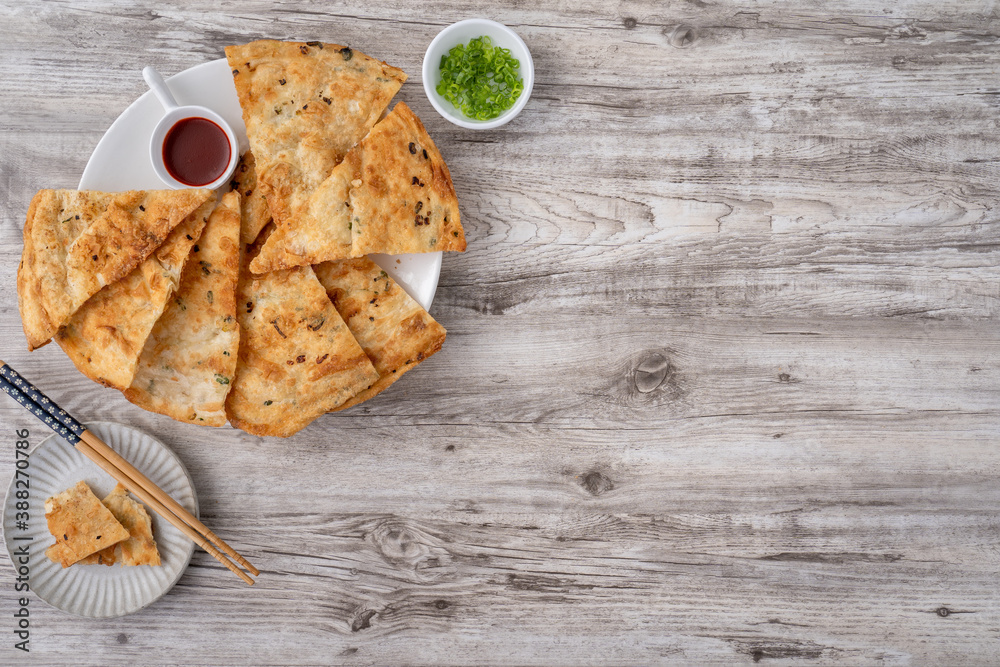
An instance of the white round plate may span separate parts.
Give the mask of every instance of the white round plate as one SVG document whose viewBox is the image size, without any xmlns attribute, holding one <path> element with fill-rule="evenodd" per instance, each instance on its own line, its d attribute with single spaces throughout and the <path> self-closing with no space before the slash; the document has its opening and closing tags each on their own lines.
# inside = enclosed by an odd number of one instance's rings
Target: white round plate
<svg viewBox="0 0 1000 667">
<path fill-rule="evenodd" d="M 165 111 L 151 91 L 147 91 L 128 107 L 114 122 L 97 145 L 85 169 L 78 187 L 82 190 L 116 191 L 168 188 L 157 176 L 150 161 L 148 149 L 152 132 Z M 224 58 L 195 66 L 166 79 L 177 102 L 181 105 L 200 105 L 210 108 L 222 116 L 234 130 L 240 143 L 240 152 L 245 151 L 249 145 L 236 92 L 228 62 Z M 372 259 L 428 311 L 436 292 L 442 261 L 442 252 L 397 255 L 371 255 Z"/>
<path fill-rule="evenodd" d="M 154 537 L 161 557 L 161 566 L 75 565 L 65 569 L 45 557 L 45 550 L 55 542 L 48 529 L 44 514 L 45 500 L 85 480 L 98 498 L 104 498 L 116 485 L 115 481 L 64 439 L 53 434 L 29 452 L 27 472 L 29 518 L 19 528 L 16 505 L 25 477 L 14 476 L 5 498 L 3 516 L 4 541 L 16 570 L 19 564 L 15 552 L 28 544 L 30 588 L 40 598 L 55 607 L 80 616 L 102 618 L 122 616 L 139 610 L 157 600 L 173 587 L 190 562 L 195 546 L 183 533 L 149 509 Z M 98 422 L 85 425 L 163 490 L 196 516 L 198 509 L 193 483 L 179 459 L 164 445 L 141 431 L 117 423 Z"/>
</svg>

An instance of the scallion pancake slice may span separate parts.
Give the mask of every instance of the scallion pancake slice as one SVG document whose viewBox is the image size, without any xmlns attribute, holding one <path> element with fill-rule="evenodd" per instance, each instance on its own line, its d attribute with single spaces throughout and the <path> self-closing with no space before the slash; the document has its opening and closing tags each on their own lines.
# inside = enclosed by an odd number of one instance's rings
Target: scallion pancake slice
<svg viewBox="0 0 1000 667">
<path fill-rule="evenodd" d="M 179 284 L 182 270 L 186 261 L 197 261 L 197 243 L 215 202 L 204 203 L 172 231 L 166 241 L 125 278 L 105 287 L 84 304 L 57 333 L 56 341 L 78 369 L 86 376 L 104 385 L 122 390 L 131 384 L 145 342 Z"/>
<path fill-rule="evenodd" d="M 288 42 L 261 40 L 243 45 L 226 47 L 225 51 L 232 73 L 256 166 L 258 182 L 277 226 L 282 226 L 304 213 L 314 192 L 353 146 L 364 137 L 379 118 L 406 78 L 402 71 L 348 47 L 318 42 Z"/>
<path fill-rule="evenodd" d="M 463 251 L 466 246 L 457 200 L 450 174 L 444 160 L 420 121 L 407 105 L 400 102 L 345 158 L 316 191 L 305 214 L 277 228 L 250 267 L 254 273 L 376 253 L 395 254 L 443 251 Z"/>
<path fill-rule="evenodd" d="M 256 163 L 251 151 L 247 151 L 242 155 L 230 184 L 230 189 L 238 191 L 241 197 L 241 241 L 245 244 L 253 243 L 261 231 L 271 219 L 269 207 L 261 189 L 257 184 Z"/>
<path fill-rule="evenodd" d="M 163 312 L 145 343 L 134 378 L 124 394 L 129 401 L 145 409 L 169 416 L 179 421 L 216 426 L 226 424 L 225 400 L 235 374 L 239 341 L 239 327 L 236 317 L 236 288 L 239 266 L 240 244 L 240 195 L 234 191 L 226 194 L 211 215 L 198 242 L 199 250 L 184 268 L 178 290 Z"/>
<path fill-rule="evenodd" d="M 380 377 L 371 387 L 360 392 L 336 409 L 346 409 L 373 397 L 386 389 L 404 374 L 441 349 L 446 336 L 445 329 L 377 265 L 367 257 L 319 264 L 313 268 L 338 312 L 344 319 L 353 335 L 372 362 Z"/>
<path fill-rule="evenodd" d="M 231 425 L 254 435 L 287 437 L 299 431 L 323 413 L 332 410 L 375 383 L 379 375 L 331 302 L 311 267 L 299 267 L 253 276 L 244 262 L 238 287 L 237 315 L 241 328 L 238 366 L 233 385 L 225 404 Z M 257 248 L 253 247 L 246 255 L 251 259 Z"/>
<path fill-rule="evenodd" d="M 214 194 L 210 189 L 132 191 L 117 193 L 68 190 L 40 190 L 30 204 L 23 232 L 24 247 L 17 275 L 18 304 L 26 338 L 31 350 L 46 344 L 61 326 L 90 298 L 106 286 L 121 280 L 166 240 L 171 231 Z"/>
<path fill-rule="evenodd" d="M 81 481 L 65 491 L 45 500 L 45 516 L 49 530 L 57 541 L 46 550 L 46 555 L 53 561 L 61 564 L 65 568 L 82 559 L 109 546 L 116 544 L 129 537 L 129 533 L 95 495 L 85 481 Z"/>
</svg>

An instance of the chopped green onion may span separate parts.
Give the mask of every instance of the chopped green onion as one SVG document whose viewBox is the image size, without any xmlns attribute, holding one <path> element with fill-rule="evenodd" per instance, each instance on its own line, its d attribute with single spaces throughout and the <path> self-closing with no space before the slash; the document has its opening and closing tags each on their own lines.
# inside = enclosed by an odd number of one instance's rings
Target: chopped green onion
<svg viewBox="0 0 1000 667">
<path fill-rule="evenodd" d="M 460 44 L 454 47 L 442 58 L 440 66 L 441 80 L 435 90 L 468 117 L 477 120 L 489 120 L 497 117 L 514 105 L 524 88 L 523 81 L 518 73 L 520 62 L 511 55 L 511 50 L 493 46 L 490 36 L 475 37 L 466 45 Z"/>
</svg>

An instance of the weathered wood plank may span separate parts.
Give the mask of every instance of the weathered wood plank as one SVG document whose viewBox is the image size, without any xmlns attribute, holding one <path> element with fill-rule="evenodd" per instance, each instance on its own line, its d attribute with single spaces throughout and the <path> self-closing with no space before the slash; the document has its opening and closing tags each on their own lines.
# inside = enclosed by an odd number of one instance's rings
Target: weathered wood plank
<svg viewBox="0 0 1000 667">
<path fill-rule="evenodd" d="M 126 421 L 171 445 L 195 478 L 204 519 L 264 571 L 250 590 L 201 552 L 170 596 L 127 619 L 97 621 L 73 618 L 32 600 L 32 654 L 0 644 L 0 663 L 121 664 L 989 664 L 996 663 L 1000 412 L 1000 218 L 996 204 L 1000 26 L 994 2 L 911 2 L 876 8 L 854 0 L 791 5 L 779 2 L 447 3 L 357 5 L 284 1 L 150 3 L 0 0 L 0 285 L 2 356 L 82 419 Z M 138 409 L 79 375 L 56 346 L 26 353 L 13 289 L 25 208 L 39 187 L 73 187 L 103 131 L 144 89 L 139 70 L 151 63 L 167 75 L 220 56 L 225 45 L 262 36 L 340 41 L 401 67 L 412 76 L 398 96 L 417 110 L 449 163 L 460 198 L 470 251 L 446 257 L 433 313 L 450 331 L 444 350 L 369 404 L 325 417 L 288 442 L 180 424 Z M 514 25 L 534 53 L 537 79 L 532 100 L 519 119 L 499 130 L 469 134 L 436 116 L 420 89 L 420 63 L 427 44 L 442 26 L 476 14 Z M 44 433 L 12 402 L 0 399 L 0 425 Z M 13 469 L 12 448 L 0 445 L 0 471 Z M 0 581 L 12 581 L 11 563 L 0 558 Z"/>
</svg>

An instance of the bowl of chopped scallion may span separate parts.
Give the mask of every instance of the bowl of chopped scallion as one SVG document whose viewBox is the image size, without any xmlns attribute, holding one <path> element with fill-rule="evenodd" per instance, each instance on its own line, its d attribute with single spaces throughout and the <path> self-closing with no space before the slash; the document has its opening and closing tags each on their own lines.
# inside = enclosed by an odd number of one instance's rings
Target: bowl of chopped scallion
<svg viewBox="0 0 1000 667">
<path fill-rule="evenodd" d="M 522 39 L 507 26 L 487 19 L 469 19 L 451 25 L 440 32 L 430 44 L 424 58 L 422 71 L 424 89 L 432 105 L 444 118 L 457 125 L 471 129 L 489 129 L 501 126 L 513 119 L 527 103 L 533 86 L 534 72 L 531 55 Z"/>
</svg>

